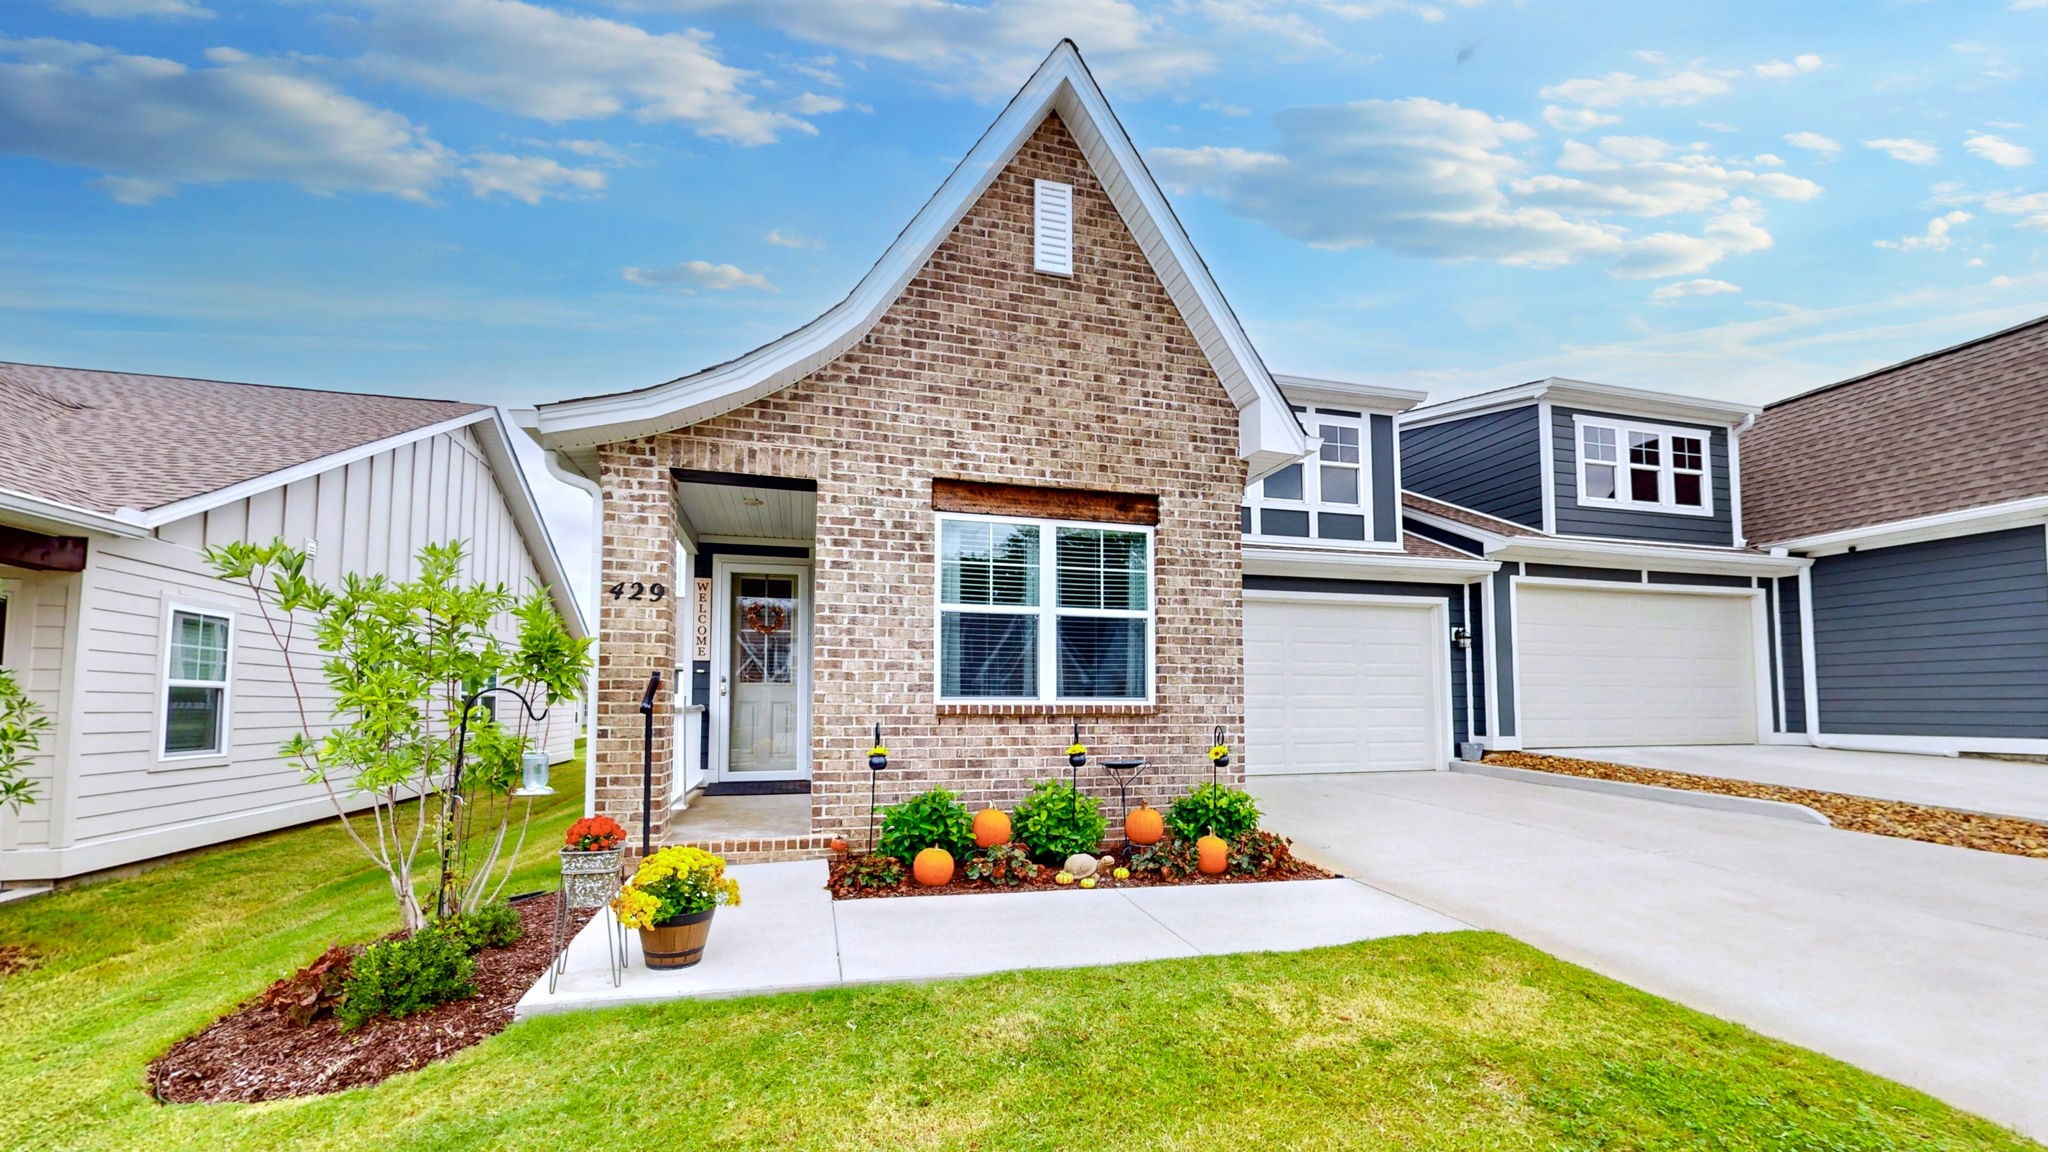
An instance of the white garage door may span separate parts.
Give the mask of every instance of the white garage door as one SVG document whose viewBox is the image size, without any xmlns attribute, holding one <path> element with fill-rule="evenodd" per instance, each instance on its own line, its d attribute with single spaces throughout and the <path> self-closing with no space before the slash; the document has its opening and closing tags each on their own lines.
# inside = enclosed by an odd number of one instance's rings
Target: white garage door
<svg viewBox="0 0 2048 1152">
<path fill-rule="evenodd" d="M 1754 743 L 1757 737 L 1754 602 L 1752 597 L 1522 585 L 1517 591 L 1518 631 L 1516 653 L 1524 747 L 1550 747 Z"/>
<path fill-rule="evenodd" d="M 1444 717 L 1445 676 L 1438 648 L 1447 642 L 1438 625 L 1442 617 L 1426 600 L 1412 606 L 1350 601 L 1248 599 L 1245 604 L 1247 741 L 1246 770 L 1253 774 L 1421 770 L 1441 768 L 1448 754 Z"/>
</svg>

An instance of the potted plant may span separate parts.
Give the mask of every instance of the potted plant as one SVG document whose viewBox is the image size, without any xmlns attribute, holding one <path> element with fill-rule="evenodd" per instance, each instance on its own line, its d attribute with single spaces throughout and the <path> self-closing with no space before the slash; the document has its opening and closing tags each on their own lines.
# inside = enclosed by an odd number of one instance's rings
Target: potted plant
<svg viewBox="0 0 2048 1152">
<path fill-rule="evenodd" d="M 568 830 L 560 853 L 564 899 L 571 908 L 598 908 L 611 898 L 618 886 L 627 831 L 611 818 L 602 815 L 577 820 Z"/>
<path fill-rule="evenodd" d="M 698 848 L 677 846 L 657 850 L 642 861 L 633 877 L 611 902 L 622 926 L 639 930 L 645 963 L 649 969 L 676 969 L 694 965 L 701 961 L 716 906 L 741 902 L 738 882 L 725 876 L 725 859 Z"/>
</svg>

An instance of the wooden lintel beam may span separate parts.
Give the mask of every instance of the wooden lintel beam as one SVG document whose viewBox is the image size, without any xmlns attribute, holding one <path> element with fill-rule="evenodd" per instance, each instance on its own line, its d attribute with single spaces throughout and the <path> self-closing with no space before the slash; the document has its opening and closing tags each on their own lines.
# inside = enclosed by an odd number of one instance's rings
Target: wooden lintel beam
<svg viewBox="0 0 2048 1152">
<path fill-rule="evenodd" d="M 52 536 L 0 525 L 0 564 L 40 571 L 76 572 L 85 570 L 87 556 L 87 541 L 84 537 Z"/>
</svg>

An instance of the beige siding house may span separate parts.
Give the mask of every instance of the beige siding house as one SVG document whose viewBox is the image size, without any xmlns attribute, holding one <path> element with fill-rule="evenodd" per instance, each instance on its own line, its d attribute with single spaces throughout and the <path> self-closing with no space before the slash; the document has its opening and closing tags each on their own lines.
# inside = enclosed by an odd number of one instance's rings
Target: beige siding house
<svg viewBox="0 0 2048 1152">
<path fill-rule="evenodd" d="M 476 405 L 0 363 L 0 665 L 13 670 L 55 723 L 35 764 L 38 799 L 15 814 L 0 808 L 0 884 L 46 883 L 319 818 L 332 811 L 327 798 L 275 753 L 297 720 L 285 666 L 248 594 L 211 576 L 201 554 L 208 545 L 281 537 L 312 552 L 315 576 L 330 583 L 346 572 L 410 575 L 420 545 L 455 539 L 469 542 L 472 577 L 520 588 L 536 582 L 554 589 L 557 606 L 580 634 L 583 625 L 505 431 L 493 409 Z M 545 734 L 551 761 L 568 760 L 582 724 L 576 706 L 557 706 Z M 295 671 L 319 692 L 318 665 L 309 651 Z"/>
</svg>

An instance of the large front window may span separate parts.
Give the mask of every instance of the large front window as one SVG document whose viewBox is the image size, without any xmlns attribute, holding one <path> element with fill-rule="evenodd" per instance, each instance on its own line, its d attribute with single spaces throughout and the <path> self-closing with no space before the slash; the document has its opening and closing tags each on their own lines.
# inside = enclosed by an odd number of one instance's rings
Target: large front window
<svg viewBox="0 0 2048 1152">
<path fill-rule="evenodd" d="M 1578 502 L 1582 505 L 1645 509 L 1700 515 L 1712 513 L 1707 448 L 1709 435 L 1703 431 L 1582 418 L 1578 418 L 1579 476 Z"/>
<path fill-rule="evenodd" d="M 1045 521 L 945 515 L 939 519 L 939 695 L 942 700 L 974 701 L 1147 700 L 1150 695 L 1152 642 L 1151 532 L 1144 529 Z"/>
</svg>

